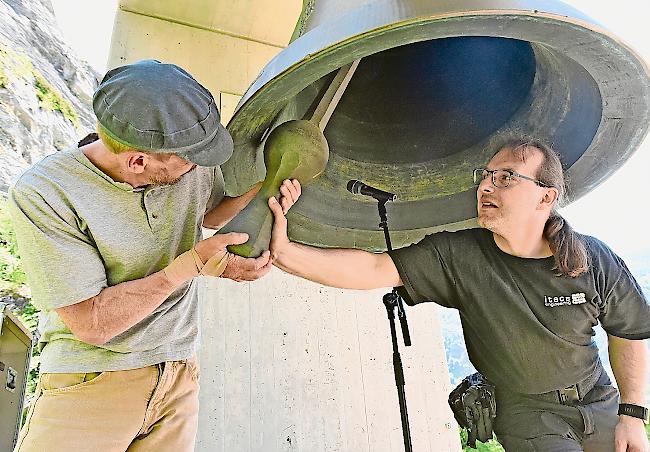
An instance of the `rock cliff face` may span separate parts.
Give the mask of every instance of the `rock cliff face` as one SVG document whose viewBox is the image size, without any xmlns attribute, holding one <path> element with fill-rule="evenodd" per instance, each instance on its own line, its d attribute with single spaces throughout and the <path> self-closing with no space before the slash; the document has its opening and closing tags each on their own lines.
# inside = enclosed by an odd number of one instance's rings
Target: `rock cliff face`
<svg viewBox="0 0 650 452">
<path fill-rule="evenodd" d="M 24 169 L 44 156 L 74 144 L 94 128 L 94 118 L 91 107 L 92 94 L 97 84 L 99 76 L 88 64 L 79 60 L 64 42 L 56 21 L 50 0 L 0 0 L 0 193 L 6 192 L 12 179 Z"/>
</svg>

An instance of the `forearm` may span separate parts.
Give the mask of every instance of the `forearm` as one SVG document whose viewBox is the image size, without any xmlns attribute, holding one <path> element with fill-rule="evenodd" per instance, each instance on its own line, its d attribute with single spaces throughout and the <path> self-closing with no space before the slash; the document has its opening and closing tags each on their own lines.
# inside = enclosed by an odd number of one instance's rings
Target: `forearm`
<svg viewBox="0 0 650 452">
<path fill-rule="evenodd" d="M 608 336 L 608 344 L 610 361 L 612 368 L 621 396 L 621 402 L 645 406 L 646 400 L 646 390 L 648 375 L 648 363 L 646 345 L 644 340 L 628 340 L 612 336 Z"/>
<path fill-rule="evenodd" d="M 212 229 L 220 229 L 236 216 L 239 212 L 245 208 L 260 190 L 262 183 L 260 182 L 253 187 L 252 189 L 240 196 L 236 197 L 226 197 L 214 208 L 204 216 L 203 225 L 204 227 Z"/>
<path fill-rule="evenodd" d="M 102 345 L 147 317 L 159 306 L 163 303 L 176 288 L 169 280 L 162 270 L 147 277 L 122 283 L 103 289 L 98 295 L 82 302 L 57 310 L 62 319 L 75 335 L 85 342 L 97 345 Z"/>
<path fill-rule="evenodd" d="M 386 254 L 375 254 L 363 250 L 351 249 L 322 249 L 291 242 L 278 251 L 274 251 L 273 258 L 274 265 L 286 272 L 324 285 L 341 288 L 356 289 L 370 289 L 402 285 L 398 273 L 390 257 Z"/>
</svg>

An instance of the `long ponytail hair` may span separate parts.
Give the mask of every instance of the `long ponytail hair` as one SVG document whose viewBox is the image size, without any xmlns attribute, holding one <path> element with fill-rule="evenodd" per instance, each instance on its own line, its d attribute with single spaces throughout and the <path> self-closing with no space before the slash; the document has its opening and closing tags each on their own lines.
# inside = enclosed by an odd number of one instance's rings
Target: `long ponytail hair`
<svg viewBox="0 0 650 452">
<path fill-rule="evenodd" d="M 536 179 L 558 190 L 558 198 L 546 222 L 543 233 L 554 256 L 558 276 L 564 276 L 574 278 L 579 276 L 588 271 L 590 264 L 590 260 L 585 241 L 556 210 L 563 200 L 566 192 L 563 170 L 559 156 L 551 147 L 537 140 L 523 139 L 513 139 L 506 143 L 501 149 L 510 149 L 513 154 L 525 161 L 526 155 L 531 151 L 539 151 L 542 155 L 543 159 L 535 176 Z"/>
</svg>

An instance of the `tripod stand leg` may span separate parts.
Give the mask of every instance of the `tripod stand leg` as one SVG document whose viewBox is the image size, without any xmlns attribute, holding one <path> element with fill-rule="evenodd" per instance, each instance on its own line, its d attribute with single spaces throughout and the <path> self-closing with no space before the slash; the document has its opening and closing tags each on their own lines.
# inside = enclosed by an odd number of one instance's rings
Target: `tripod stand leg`
<svg viewBox="0 0 650 452">
<path fill-rule="evenodd" d="M 402 362 L 398 347 L 397 336 L 396 332 L 395 319 L 396 300 L 392 293 L 384 295 L 384 303 L 386 307 L 390 326 L 393 350 L 393 364 L 400 408 L 401 422 L 404 440 L 405 452 L 412 452 L 412 448 L 408 415 L 408 411 L 406 402 L 405 387 L 405 382 Z"/>
</svg>

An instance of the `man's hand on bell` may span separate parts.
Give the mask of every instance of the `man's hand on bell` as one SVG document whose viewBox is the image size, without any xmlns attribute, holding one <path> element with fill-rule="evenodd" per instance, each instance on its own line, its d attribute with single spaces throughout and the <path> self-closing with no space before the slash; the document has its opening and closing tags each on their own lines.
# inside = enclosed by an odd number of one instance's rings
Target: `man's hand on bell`
<svg viewBox="0 0 650 452">
<path fill-rule="evenodd" d="M 287 232 L 287 221 L 285 215 L 289 209 L 295 202 L 301 194 L 301 190 L 300 183 L 295 180 L 285 180 L 280 188 L 280 192 L 281 196 L 279 201 L 274 197 L 269 198 L 268 205 L 274 216 L 274 221 L 271 239 L 269 247 L 273 256 L 272 260 L 277 258 L 277 254 L 282 247 L 289 243 Z"/>
<path fill-rule="evenodd" d="M 163 270 L 170 282 L 176 287 L 198 275 L 217 277 L 221 276 L 239 281 L 256 279 L 262 276 L 270 270 L 271 264 L 267 265 L 271 254 L 267 251 L 256 259 L 248 259 L 242 258 L 234 259 L 232 254 L 227 251 L 226 246 L 245 243 L 248 239 L 248 235 L 244 233 L 229 233 L 225 234 L 218 234 L 197 243 L 194 248 L 180 255 Z"/>
<path fill-rule="evenodd" d="M 287 180 L 289 179 L 283 181 L 282 185 L 280 187 L 280 192 L 281 196 L 279 201 L 282 208 L 284 214 L 286 214 L 293 205 L 297 201 L 301 194 L 301 187 L 299 182 L 297 179 Z"/>
<path fill-rule="evenodd" d="M 272 263 L 270 259 L 270 252 L 266 249 L 258 258 L 246 258 L 230 253 L 227 256 L 227 264 L 221 277 L 231 279 L 235 281 L 253 281 L 267 274 L 272 267 Z"/>
<path fill-rule="evenodd" d="M 204 267 L 207 271 L 201 271 L 201 274 L 218 277 L 219 276 L 237 281 L 254 281 L 269 272 L 272 266 L 270 262 L 270 251 L 264 251 L 258 258 L 245 258 L 228 252 L 226 247 L 230 245 L 237 245 L 246 243 L 249 237 L 246 233 L 234 233 L 217 234 L 198 243 L 195 248 L 202 260 L 209 258 Z"/>
<path fill-rule="evenodd" d="M 268 202 L 269 207 L 274 215 L 274 221 L 270 245 L 270 249 L 273 257 L 272 260 L 277 260 L 279 254 L 284 247 L 290 243 L 287 233 L 287 220 L 284 214 L 283 209 L 275 197 L 271 197 Z"/>
<path fill-rule="evenodd" d="M 237 233 L 233 232 L 225 234 L 216 234 L 209 238 L 202 241 L 198 242 L 195 248 L 202 260 L 209 258 L 204 267 L 207 271 L 201 271 L 201 274 L 210 276 L 221 277 L 238 281 L 254 281 L 269 272 L 272 266 L 270 262 L 270 251 L 264 251 L 258 258 L 245 258 L 228 252 L 226 247 L 230 245 L 239 245 L 247 242 L 249 237 L 247 233 Z"/>
<path fill-rule="evenodd" d="M 231 233 L 221 234 L 216 234 L 197 243 L 194 248 L 202 261 L 207 263 L 209 259 L 216 255 L 224 255 L 227 251 L 227 246 L 241 244 L 245 243 L 248 239 L 248 234 L 244 233 L 232 232 Z"/>
</svg>

